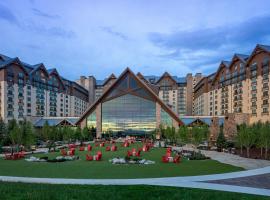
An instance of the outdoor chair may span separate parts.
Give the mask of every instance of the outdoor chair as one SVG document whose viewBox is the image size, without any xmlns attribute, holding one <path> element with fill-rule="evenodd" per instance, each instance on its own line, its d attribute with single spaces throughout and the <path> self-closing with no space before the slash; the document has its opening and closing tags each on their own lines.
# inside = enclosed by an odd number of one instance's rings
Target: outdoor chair
<svg viewBox="0 0 270 200">
<path fill-rule="evenodd" d="M 117 146 L 113 145 L 111 148 L 111 151 L 117 151 Z"/>
<path fill-rule="evenodd" d="M 166 156 L 162 156 L 162 162 L 164 163 L 168 163 L 169 162 L 169 158 Z"/>
<path fill-rule="evenodd" d="M 166 152 L 166 156 L 169 157 L 171 157 L 171 152 Z"/>
<path fill-rule="evenodd" d="M 5 160 L 12 160 L 12 155 L 10 154 L 5 154 Z"/>
<path fill-rule="evenodd" d="M 181 157 L 178 155 L 174 157 L 173 162 L 176 163 L 180 163 L 180 161 Z"/>
<path fill-rule="evenodd" d="M 85 149 L 85 147 L 81 147 L 80 146 L 79 151 L 84 151 Z"/>
<path fill-rule="evenodd" d="M 128 157 L 132 156 L 132 152 L 128 151 L 127 150 L 127 155 Z"/>
<path fill-rule="evenodd" d="M 20 152 L 19 153 L 19 158 L 24 158 L 25 157 L 25 153 L 26 152 L 22 151 Z"/>
<path fill-rule="evenodd" d="M 92 161 L 93 160 L 93 156 L 86 154 L 86 160 L 88 161 Z"/>
<path fill-rule="evenodd" d="M 92 146 L 90 144 L 87 146 L 87 150 L 90 151 L 92 150 Z"/>
<path fill-rule="evenodd" d="M 63 149 L 61 149 L 61 155 L 63 156 L 67 156 L 67 152 Z"/>
<path fill-rule="evenodd" d="M 100 161 L 102 157 L 102 155 L 101 151 L 98 151 L 95 157 L 96 157 L 96 161 Z"/>
<path fill-rule="evenodd" d="M 137 151 L 136 153 L 136 157 L 140 157 L 140 155 L 141 151 Z"/>
<path fill-rule="evenodd" d="M 105 150 L 108 151 L 112 150 L 111 149 L 110 145 L 109 147 L 108 145 Z"/>
</svg>

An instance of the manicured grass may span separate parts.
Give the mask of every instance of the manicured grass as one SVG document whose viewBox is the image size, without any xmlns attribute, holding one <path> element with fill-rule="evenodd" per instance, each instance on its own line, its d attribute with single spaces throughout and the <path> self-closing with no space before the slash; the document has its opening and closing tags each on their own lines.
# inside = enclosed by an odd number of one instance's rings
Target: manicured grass
<svg viewBox="0 0 270 200">
<path fill-rule="evenodd" d="M 242 168 L 220 163 L 213 160 L 190 161 L 184 159 L 180 164 L 168 163 L 161 163 L 161 156 L 165 154 L 166 150 L 165 148 L 154 148 L 149 151 L 151 152 L 143 152 L 141 157 L 147 159 L 155 161 L 157 164 L 149 165 L 114 165 L 109 163 L 109 159 L 116 157 L 125 157 L 127 150 L 132 150 L 132 147 L 141 147 L 142 143 L 137 143 L 128 148 L 120 147 L 118 151 L 114 152 L 106 152 L 104 147 L 95 147 L 91 153 L 93 155 L 96 151 L 101 150 L 103 154 L 102 161 L 86 161 L 85 156 L 87 152 L 80 152 L 76 149 L 76 155 L 79 155 L 81 159 L 76 161 L 71 161 L 60 163 L 38 163 L 28 162 L 24 160 L 11 161 L 7 160 L 0 160 L 0 175 L 13 176 L 39 177 L 62 178 L 99 178 L 103 179 L 108 178 L 129 178 L 164 177 L 200 175 L 231 172 L 243 170 Z M 51 159 L 61 154 L 57 152 L 48 154 Z M 38 155 L 43 157 L 44 155 Z"/>
<path fill-rule="evenodd" d="M 96 185 L 92 186 L 80 185 L 60 185 L 38 184 L 9 183 L 8 183 L 0 182 L 0 188 L 1 200 L 16 200 L 21 199 L 36 200 L 34 199 L 43 200 L 68 200 L 66 199 L 73 200 L 78 199 L 82 200 L 87 199 L 93 199 L 97 200 L 102 199 L 107 199 L 111 200 L 118 199 L 148 199 L 175 199 L 179 200 L 183 199 L 187 200 L 194 199 L 207 200 L 211 199 L 228 200 L 232 199 L 239 200 L 253 200 L 258 199 L 265 200 L 270 198 L 268 197 L 251 195 L 245 194 L 225 192 L 209 190 L 195 189 L 191 189 L 171 187 L 151 186 L 140 185 L 134 186 L 108 186 Z"/>
</svg>

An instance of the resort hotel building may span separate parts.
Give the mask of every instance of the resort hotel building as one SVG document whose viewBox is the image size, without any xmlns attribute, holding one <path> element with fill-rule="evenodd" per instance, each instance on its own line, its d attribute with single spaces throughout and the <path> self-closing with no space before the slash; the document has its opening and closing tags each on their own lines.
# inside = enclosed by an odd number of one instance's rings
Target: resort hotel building
<svg viewBox="0 0 270 200">
<path fill-rule="evenodd" d="M 232 113 L 239 116 L 243 116 L 247 118 L 247 123 L 252 123 L 260 121 L 263 122 L 270 121 L 269 108 L 269 91 L 270 83 L 269 79 L 270 53 L 270 46 L 261 45 L 257 45 L 250 55 L 236 54 L 228 61 L 222 61 L 219 66 L 216 72 L 202 78 L 196 85 L 194 89 L 194 115 L 198 116 L 226 116 Z"/>
<path fill-rule="evenodd" d="M 81 116 L 88 106 L 88 91 L 77 83 L 64 78 L 59 74 L 55 68 L 47 69 L 42 63 L 34 65 L 27 64 L 18 58 L 13 58 L 0 54 L 0 117 L 6 122 L 12 119 L 15 119 L 19 121 L 26 119 L 33 122 L 42 117 L 58 117 Z"/>
</svg>

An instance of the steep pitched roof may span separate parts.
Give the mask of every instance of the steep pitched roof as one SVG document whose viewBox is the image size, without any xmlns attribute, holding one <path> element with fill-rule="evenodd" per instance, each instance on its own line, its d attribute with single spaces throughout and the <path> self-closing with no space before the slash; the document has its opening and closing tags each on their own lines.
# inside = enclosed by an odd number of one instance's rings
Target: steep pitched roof
<svg viewBox="0 0 270 200">
<path fill-rule="evenodd" d="M 253 50 L 250 56 L 249 57 L 249 58 L 246 62 L 247 64 L 251 61 L 254 56 L 260 52 L 264 51 L 270 53 L 270 46 L 267 45 L 257 44 L 255 48 Z"/>
<path fill-rule="evenodd" d="M 104 80 L 103 85 L 107 84 L 107 82 L 113 79 L 116 79 L 116 76 L 112 73 L 108 78 Z"/>
<path fill-rule="evenodd" d="M 177 83 L 177 81 L 167 72 L 165 72 L 157 81 L 158 84 L 164 77 L 169 77 L 173 82 Z"/>
<path fill-rule="evenodd" d="M 93 103 L 84 113 L 77 122 L 76 124 L 78 124 L 93 111 L 98 104 L 102 102 L 103 98 L 104 100 L 110 92 L 122 79 L 125 75 L 130 74 L 131 77 L 140 84 L 142 88 L 146 90 L 153 99 L 155 99 L 168 114 L 180 124 L 182 124 L 182 122 L 174 112 L 165 104 L 163 102 L 157 95 L 145 82 L 140 79 L 128 68 L 126 68 L 126 69 L 110 87 Z"/>
</svg>

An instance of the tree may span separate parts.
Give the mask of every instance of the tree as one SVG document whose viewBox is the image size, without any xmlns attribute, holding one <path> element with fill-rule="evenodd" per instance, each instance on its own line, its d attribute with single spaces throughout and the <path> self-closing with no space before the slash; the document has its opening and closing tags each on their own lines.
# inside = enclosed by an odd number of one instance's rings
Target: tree
<svg viewBox="0 0 270 200">
<path fill-rule="evenodd" d="M 2 119 L 0 117 L 0 145 L 3 145 L 5 143 L 7 136 L 7 129 L 6 125 Z"/>
<path fill-rule="evenodd" d="M 256 144 L 256 138 L 257 140 L 256 134 L 253 128 L 252 127 L 244 126 L 244 128 L 242 129 L 244 137 L 243 138 L 243 146 L 246 148 L 247 154 L 248 159 L 250 156 L 250 148 L 254 145 Z"/>
<path fill-rule="evenodd" d="M 236 137 L 236 142 L 237 144 L 240 148 L 240 154 L 243 155 L 243 148 L 245 133 L 244 133 L 246 128 L 246 124 L 243 124 L 239 126 Z"/>
<path fill-rule="evenodd" d="M 192 141 L 193 143 L 196 147 L 206 139 L 205 133 L 205 129 L 199 126 L 195 126 L 191 128 L 193 129 L 191 131 L 192 135 Z"/>
<path fill-rule="evenodd" d="M 268 122 L 267 122 L 263 125 L 262 132 L 262 140 L 263 146 L 265 149 L 265 159 L 269 158 L 268 157 L 268 150 L 270 146 L 270 123 Z"/>
<path fill-rule="evenodd" d="M 23 136 L 15 119 L 10 121 L 8 127 L 8 131 L 9 137 L 12 143 L 12 152 L 13 154 L 13 149 L 15 146 L 18 152 L 19 149 L 19 145 L 22 144 Z"/>
<path fill-rule="evenodd" d="M 223 148 L 227 147 L 226 146 L 226 141 L 223 131 L 223 127 L 220 127 L 220 131 L 217 139 L 217 147 L 220 152 Z"/>
<path fill-rule="evenodd" d="M 45 121 L 45 122 L 42 128 L 41 135 L 42 139 L 45 141 L 49 140 L 50 132 L 51 132 L 51 128 L 48 123 L 48 121 Z"/>
<path fill-rule="evenodd" d="M 256 147 L 260 148 L 260 155 L 262 159 L 263 155 L 264 141 L 264 128 L 265 128 L 264 124 L 263 124 L 260 122 L 257 123 L 252 126 L 254 127 L 253 130 L 255 133 L 257 138 L 256 143 Z"/>
<path fill-rule="evenodd" d="M 31 122 L 24 120 L 24 121 L 20 123 L 19 128 L 22 135 L 22 144 L 27 147 L 31 147 L 29 146 L 35 143 L 35 136 L 33 128 Z"/>
<path fill-rule="evenodd" d="M 186 144 L 190 142 L 189 133 L 188 127 L 184 125 L 182 126 L 180 126 L 178 130 L 178 134 L 181 142 Z"/>
</svg>

